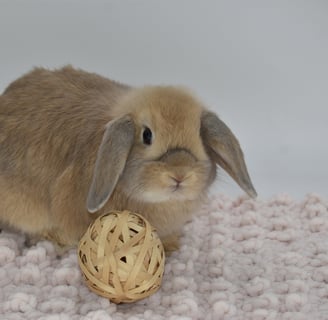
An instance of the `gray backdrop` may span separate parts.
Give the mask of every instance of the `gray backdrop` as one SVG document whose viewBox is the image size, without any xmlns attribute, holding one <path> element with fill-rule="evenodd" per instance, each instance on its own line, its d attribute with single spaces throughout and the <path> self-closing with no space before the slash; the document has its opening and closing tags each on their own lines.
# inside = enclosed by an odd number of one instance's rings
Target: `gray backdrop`
<svg viewBox="0 0 328 320">
<path fill-rule="evenodd" d="M 193 89 L 209 108 L 215 110 L 237 135 L 243 147 L 251 176 L 260 196 L 266 198 L 278 193 L 288 193 L 297 198 L 302 198 L 306 192 L 316 192 L 327 197 L 328 164 L 328 1 L 306 0 L 290 1 L 278 0 L 266 1 L 260 0 L 172 1 L 106 1 L 32 0 L 28 1 L 0 0 L 0 91 L 4 89 L 8 83 L 35 66 L 59 67 L 68 63 L 132 85 L 157 84 L 183 84 Z M 222 175 L 221 182 L 216 184 L 213 190 L 234 195 L 243 194 L 226 175 Z"/>
</svg>

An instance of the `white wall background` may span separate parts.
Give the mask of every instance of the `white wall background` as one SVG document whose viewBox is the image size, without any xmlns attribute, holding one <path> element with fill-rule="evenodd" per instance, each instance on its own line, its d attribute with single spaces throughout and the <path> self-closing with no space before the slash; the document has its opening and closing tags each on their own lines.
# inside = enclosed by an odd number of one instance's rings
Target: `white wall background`
<svg viewBox="0 0 328 320">
<path fill-rule="evenodd" d="M 181 0 L 153 1 L 149 0 L 102 1 L 44 0 L 19 1 L 15 0 L 0 0 L 0 92 L 10 82 L 35 66 L 58 67 L 68 63 L 132 85 L 155 84 L 183 84 L 193 89 L 211 109 L 215 110 L 237 135 L 243 147 L 251 176 L 260 196 L 266 198 L 278 193 L 288 193 L 298 199 L 308 192 L 315 192 L 328 197 L 328 1 L 310 0 L 234 0 L 201 1 Z M 227 176 L 223 176 L 223 181 L 212 190 L 235 195 L 243 193 Z"/>
</svg>

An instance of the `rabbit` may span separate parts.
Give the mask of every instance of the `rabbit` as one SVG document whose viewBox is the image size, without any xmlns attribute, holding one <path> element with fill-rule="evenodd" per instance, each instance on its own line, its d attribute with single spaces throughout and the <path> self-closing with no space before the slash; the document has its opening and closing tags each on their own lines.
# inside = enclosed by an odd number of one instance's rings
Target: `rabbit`
<svg viewBox="0 0 328 320">
<path fill-rule="evenodd" d="M 0 224 L 12 228 L 33 238 L 50 240 L 63 248 L 76 246 L 90 224 L 99 215 L 112 210 L 128 210 L 142 214 L 156 229 L 166 251 L 171 252 L 179 248 L 179 241 L 184 224 L 189 221 L 205 201 L 209 188 L 216 178 L 218 166 L 224 169 L 249 196 L 255 197 L 256 193 L 249 176 L 239 142 L 223 121 L 214 113 L 206 108 L 190 90 L 177 86 L 155 86 L 133 87 L 69 66 L 53 70 L 35 68 L 9 85 L 0 97 Z"/>
</svg>

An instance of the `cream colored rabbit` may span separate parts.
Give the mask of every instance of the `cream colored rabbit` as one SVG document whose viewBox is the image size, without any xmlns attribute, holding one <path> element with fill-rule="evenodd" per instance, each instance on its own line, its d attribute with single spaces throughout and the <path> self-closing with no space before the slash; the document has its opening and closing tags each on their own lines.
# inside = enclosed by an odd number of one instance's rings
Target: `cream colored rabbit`
<svg viewBox="0 0 328 320">
<path fill-rule="evenodd" d="M 62 246 L 75 246 L 90 223 L 97 215 L 112 209 L 136 211 L 144 215 L 157 230 L 168 252 L 178 247 L 178 238 L 183 225 L 200 206 L 205 198 L 206 192 L 216 176 L 217 164 L 227 171 L 238 184 L 251 196 L 256 195 L 247 171 L 238 141 L 224 123 L 214 114 L 206 110 L 201 103 L 186 90 L 168 86 L 152 86 L 140 88 L 132 88 L 91 73 L 67 67 L 54 71 L 38 68 L 13 82 L 0 97 L 0 222 L 34 237 L 52 240 Z"/>
</svg>

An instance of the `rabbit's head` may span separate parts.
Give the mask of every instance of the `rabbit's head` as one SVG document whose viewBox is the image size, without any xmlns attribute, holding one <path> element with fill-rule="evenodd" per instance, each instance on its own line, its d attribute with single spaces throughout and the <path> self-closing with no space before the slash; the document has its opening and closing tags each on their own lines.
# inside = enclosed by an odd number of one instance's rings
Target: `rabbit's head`
<svg viewBox="0 0 328 320">
<path fill-rule="evenodd" d="M 226 125 L 213 113 L 205 109 L 200 102 L 187 91 L 176 87 L 146 87 L 139 89 L 133 89 L 118 102 L 112 113 L 113 120 L 107 124 L 97 156 L 92 181 L 87 200 L 87 207 L 90 212 L 95 212 L 102 208 L 108 200 L 115 188 L 119 188 L 126 196 L 141 202 L 152 202 L 157 203 L 174 200 L 181 201 L 194 200 L 201 196 L 215 179 L 216 173 L 216 165 L 220 166 L 252 197 L 256 195 L 247 171 L 242 151 L 236 138 Z"/>
</svg>

